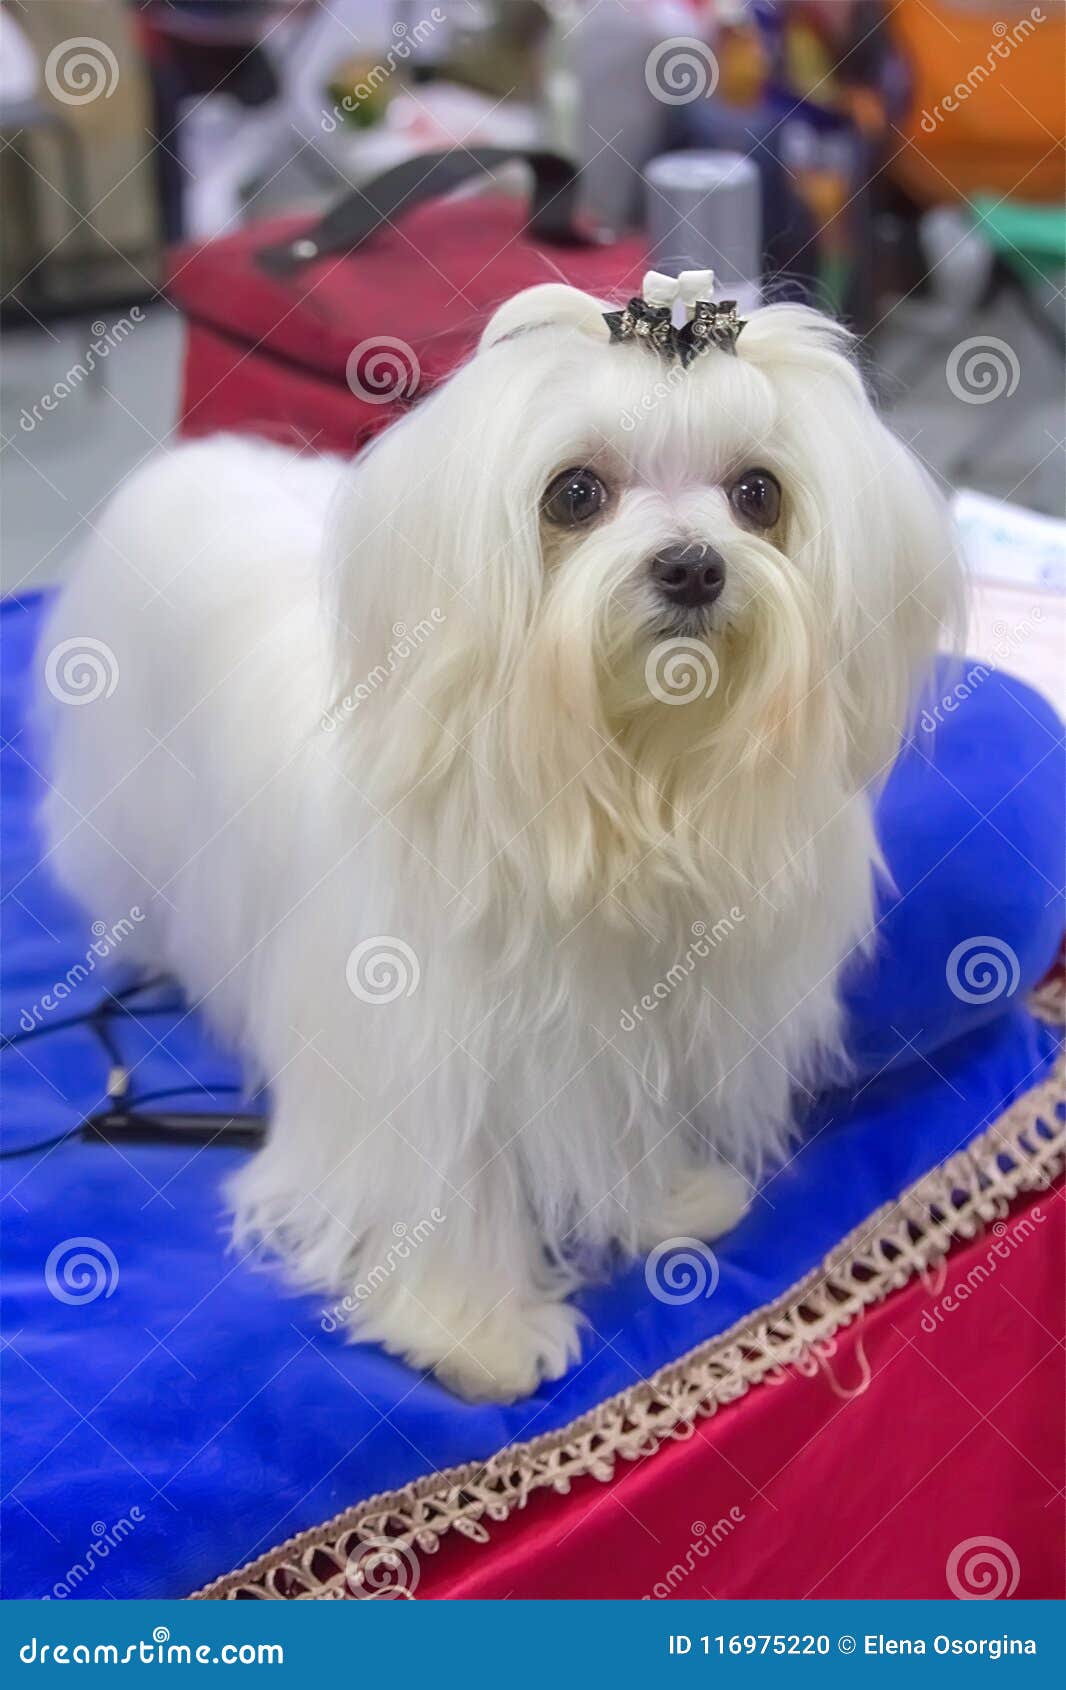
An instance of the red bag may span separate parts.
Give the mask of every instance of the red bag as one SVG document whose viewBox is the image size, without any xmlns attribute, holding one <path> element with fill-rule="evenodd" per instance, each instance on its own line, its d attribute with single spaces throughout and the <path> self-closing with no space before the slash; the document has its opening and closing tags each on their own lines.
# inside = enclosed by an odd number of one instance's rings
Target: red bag
<svg viewBox="0 0 1066 1690">
<path fill-rule="evenodd" d="M 472 349 L 495 305 L 527 285 L 562 279 L 606 299 L 638 293 L 647 253 L 641 236 L 606 243 L 582 232 L 572 217 L 577 171 L 559 155 L 478 148 L 416 156 L 345 198 L 312 228 L 293 218 L 244 229 L 232 237 L 180 249 L 173 255 L 167 292 L 188 318 L 181 427 L 187 436 L 232 430 L 349 453 L 451 370 Z M 479 196 L 440 203 L 441 195 L 517 156 L 533 167 L 534 194 L 528 213 L 512 196 Z"/>
</svg>

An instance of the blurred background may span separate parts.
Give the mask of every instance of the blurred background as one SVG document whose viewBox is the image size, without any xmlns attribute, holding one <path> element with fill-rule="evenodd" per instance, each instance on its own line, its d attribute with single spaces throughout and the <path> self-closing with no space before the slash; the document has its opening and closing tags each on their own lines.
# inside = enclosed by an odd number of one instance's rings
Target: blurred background
<svg viewBox="0 0 1066 1690">
<path fill-rule="evenodd" d="M 977 584 L 973 647 L 1064 699 L 1066 553 L 1063 373 L 1066 222 L 1063 157 L 1066 7 L 1056 0 L 521 0 L 0 0 L 2 379 L 3 586 L 21 594 L 61 578 L 103 500 L 126 472 L 177 436 L 188 408 L 188 319 L 205 310 L 246 359 L 263 345 L 241 240 L 299 239 L 337 201 L 366 205 L 381 174 L 418 154 L 486 148 L 551 150 L 578 166 L 577 213 L 587 238 L 630 255 L 642 245 L 661 270 L 710 264 L 747 307 L 758 298 L 802 298 L 842 316 L 858 333 L 869 378 L 896 427 L 955 494 L 962 538 Z M 523 166 L 504 164 L 456 189 L 454 205 L 485 192 L 528 195 Z M 338 307 L 336 286 L 311 299 L 297 290 L 291 310 L 313 339 Z M 300 440 L 317 440 L 310 382 Z M 192 265 L 205 248 L 225 262 Z"/>
</svg>

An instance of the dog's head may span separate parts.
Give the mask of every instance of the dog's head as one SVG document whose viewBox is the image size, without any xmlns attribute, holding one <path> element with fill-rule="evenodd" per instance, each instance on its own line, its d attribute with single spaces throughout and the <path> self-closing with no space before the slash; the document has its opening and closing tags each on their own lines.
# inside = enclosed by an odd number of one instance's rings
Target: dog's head
<svg viewBox="0 0 1066 1690">
<path fill-rule="evenodd" d="M 379 763 L 387 798 L 440 795 L 462 765 L 465 814 L 452 819 L 470 837 L 482 830 L 487 852 L 532 853 L 555 904 L 570 911 L 641 878 L 697 880 L 708 850 L 780 862 L 829 811 L 890 766 L 941 623 L 952 614 L 957 577 L 944 509 L 922 467 L 876 417 L 839 326 L 803 307 L 771 306 L 753 313 L 732 350 L 710 349 L 682 368 L 638 342 L 612 344 L 600 300 L 555 284 L 529 289 L 497 310 L 472 361 L 372 448 L 358 467 L 344 525 L 338 599 L 341 622 L 360 636 L 345 658 L 345 684 L 380 657 L 396 626 L 431 628 L 390 675 L 388 697 L 398 710 Z"/>
</svg>

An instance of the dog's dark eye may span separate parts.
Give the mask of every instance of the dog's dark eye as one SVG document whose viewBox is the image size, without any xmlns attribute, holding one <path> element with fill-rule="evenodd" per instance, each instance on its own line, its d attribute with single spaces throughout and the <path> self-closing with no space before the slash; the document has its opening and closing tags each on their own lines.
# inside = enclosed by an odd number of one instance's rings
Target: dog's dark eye
<svg viewBox="0 0 1066 1690">
<path fill-rule="evenodd" d="M 544 514 L 551 522 L 564 526 L 575 526 L 590 520 L 603 508 L 608 498 L 607 487 L 591 469 L 577 467 L 565 470 L 553 479 L 546 492 L 543 503 Z"/>
<path fill-rule="evenodd" d="M 781 490 L 779 482 L 769 471 L 762 469 L 754 469 L 743 472 L 732 485 L 729 492 L 730 504 L 741 519 L 759 528 L 771 528 L 780 516 Z"/>
</svg>

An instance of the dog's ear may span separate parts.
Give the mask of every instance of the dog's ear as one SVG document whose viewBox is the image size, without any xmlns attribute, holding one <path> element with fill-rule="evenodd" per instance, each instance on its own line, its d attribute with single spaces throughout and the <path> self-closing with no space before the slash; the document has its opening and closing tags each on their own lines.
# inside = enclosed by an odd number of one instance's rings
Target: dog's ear
<svg viewBox="0 0 1066 1690">
<path fill-rule="evenodd" d="M 574 328 L 598 340 L 608 341 L 609 332 L 602 313 L 610 307 L 578 289 L 559 283 L 545 283 L 525 289 L 497 308 L 482 335 L 479 346 L 481 352 L 515 336 L 549 326 Z"/>
<path fill-rule="evenodd" d="M 852 504 L 851 560 L 863 577 L 847 636 L 848 654 L 842 668 L 849 702 L 850 731 L 857 769 L 865 782 L 884 779 L 902 736 L 912 730 L 934 672 L 933 664 L 938 648 L 959 651 L 965 636 L 967 596 L 949 505 L 918 455 L 882 423 L 868 403 L 866 421 L 874 449 L 860 469 L 867 486 Z"/>
<path fill-rule="evenodd" d="M 862 783 L 884 778 L 900 739 L 911 724 L 939 642 L 945 634 L 956 640 L 963 615 L 962 581 L 947 504 L 917 454 L 888 429 L 877 413 L 855 360 L 853 336 L 833 321 L 803 307 L 776 304 L 755 313 L 738 340 L 737 356 L 764 370 L 778 392 L 781 438 L 788 438 L 796 519 L 793 557 L 815 585 L 832 639 L 829 676 L 840 695 L 852 769 Z"/>
</svg>

